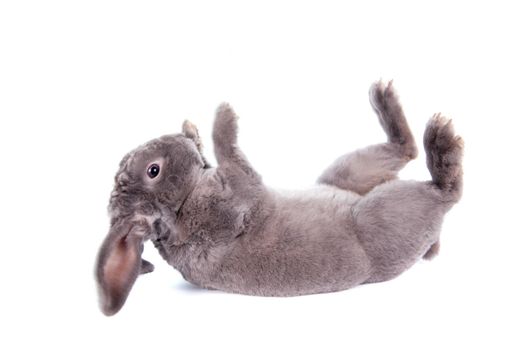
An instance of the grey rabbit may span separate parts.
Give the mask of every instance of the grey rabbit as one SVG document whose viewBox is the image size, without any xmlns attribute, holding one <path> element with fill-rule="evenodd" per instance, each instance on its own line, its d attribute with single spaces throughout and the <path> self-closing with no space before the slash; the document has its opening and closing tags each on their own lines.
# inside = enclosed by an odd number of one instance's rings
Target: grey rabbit
<svg viewBox="0 0 525 350">
<path fill-rule="evenodd" d="M 284 194 L 267 187 L 237 145 L 237 117 L 228 104 L 222 104 L 217 110 L 212 134 L 217 167 L 211 167 L 202 154 L 202 146 L 197 129 L 189 121 L 184 122 L 182 133 L 163 136 L 139 147 L 125 156 L 116 175 L 109 206 L 110 230 L 99 251 L 95 273 L 99 290 L 101 310 L 107 315 L 113 315 L 121 309 L 138 275 L 153 271 L 153 265 L 141 258 L 144 242 L 151 240 L 163 258 L 183 275 L 186 280 L 200 287 L 244 294 L 266 296 L 288 296 L 339 291 L 361 284 L 385 281 L 396 277 L 422 257 L 430 259 L 438 253 L 440 229 L 445 213 L 461 198 L 463 141 L 454 131 L 450 121 L 437 114 L 428 122 L 424 136 L 427 165 L 433 180 L 424 182 L 397 180 L 397 172 L 417 156 L 417 148 L 392 83 L 385 84 L 380 81 L 370 87 L 370 101 L 388 138 L 388 142 L 370 146 L 342 156 L 324 171 L 314 189 Z"/>
</svg>

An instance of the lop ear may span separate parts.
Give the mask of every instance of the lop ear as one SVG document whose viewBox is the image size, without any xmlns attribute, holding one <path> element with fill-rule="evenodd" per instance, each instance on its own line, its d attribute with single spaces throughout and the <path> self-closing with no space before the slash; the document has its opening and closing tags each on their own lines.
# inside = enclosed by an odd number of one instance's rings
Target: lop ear
<svg viewBox="0 0 525 350">
<path fill-rule="evenodd" d="M 183 134 L 188 138 L 190 138 L 196 145 L 200 153 L 201 152 L 202 154 L 202 144 L 201 139 L 199 135 L 197 127 L 194 124 L 187 120 L 185 120 L 182 127 Z"/>
<path fill-rule="evenodd" d="M 143 250 L 143 232 L 140 228 L 129 223 L 120 222 L 113 225 L 108 235 L 101 246 L 97 260 L 96 271 L 96 278 L 98 283 L 100 300 L 100 307 L 105 315 L 110 316 L 118 312 L 124 304 L 135 281 L 140 273 L 152 272 L 153 265 L 141 259 L 141 254 Z"/>
</svg>

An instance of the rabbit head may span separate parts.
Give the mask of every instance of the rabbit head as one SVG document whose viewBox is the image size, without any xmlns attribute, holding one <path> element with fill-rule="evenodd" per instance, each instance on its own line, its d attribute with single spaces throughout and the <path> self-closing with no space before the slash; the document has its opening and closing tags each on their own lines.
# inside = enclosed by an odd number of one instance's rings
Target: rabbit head
<svg viewBox="0 0 525 350">
<path fill-rule="evenodd" d="M 115 177 L 115 184 L 111 196 L 109 207 L 111 222 L 109 231 L 99 251 L 95 272 L 99 290 L 101 310 L 107 315 L 114 315 L 123 305 L 139 273 L 151 272 L 154 268 L 151 264 L 141 258 L 144 242 L 153 232 L 155 222 L 160 219 L 173 220 L 176 214 L 197 183 L 200 171 L 208 165 L 201 152 L 201 142 L 196 128 L 186 120 L 181 134 L 167 135 L 151 141 L 139 147 L 126 155 L 120 163 L 120 168 Z"/>
</svg>

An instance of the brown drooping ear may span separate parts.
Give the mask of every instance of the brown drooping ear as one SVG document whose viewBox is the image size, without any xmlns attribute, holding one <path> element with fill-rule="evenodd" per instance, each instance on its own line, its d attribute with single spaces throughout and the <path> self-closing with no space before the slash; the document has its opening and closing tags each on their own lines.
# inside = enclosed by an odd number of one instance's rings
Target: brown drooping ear
<svg viewBox="0 0 525 350">
<path fill-rule="evenodd" d="M 197 127 L 194 124 L 187 120 L 185 120 L 182 127 L 183 134 L 188 138 L 189 138 L 194 141 L 196 145 L 198 150 L 202 153 L 202 144 L 198 131 Z"/>
<path fill-rule="evenodd" d="M 108 235 L 101 246 L 97 260 L 96 271 L 96 278 L 98 283 L 101 309 L 105 315 L 110 316 L 118 312 L 124 304 L 131 289 L 136 279 L 140 273 L 151 272 L 154 266 L 140 258 L 143 248 L 143 231 L 140 227 L 134 226 L 130 223 L 120 222 L 113 225 Z"/>
</svg>

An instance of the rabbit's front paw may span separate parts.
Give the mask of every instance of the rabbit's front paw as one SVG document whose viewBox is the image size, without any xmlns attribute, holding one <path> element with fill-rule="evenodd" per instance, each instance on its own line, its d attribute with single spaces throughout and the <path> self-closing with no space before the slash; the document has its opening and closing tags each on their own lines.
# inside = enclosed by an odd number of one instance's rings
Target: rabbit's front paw
<svg viewBox="0 0 525 350">
<path fill-rule="evenodd" d="M 237 116 L 229 104 L 223 102 L 218 108 L 216 112 L 216 116 L 214 125 L 213 130 L 213 138 L 217 141 L 222 144 L 227 144 L 232 145 L 236 144 L 237 140 L 237 128 L 238 130 L 237 121 L 238 117 Z"/>
</svg>

